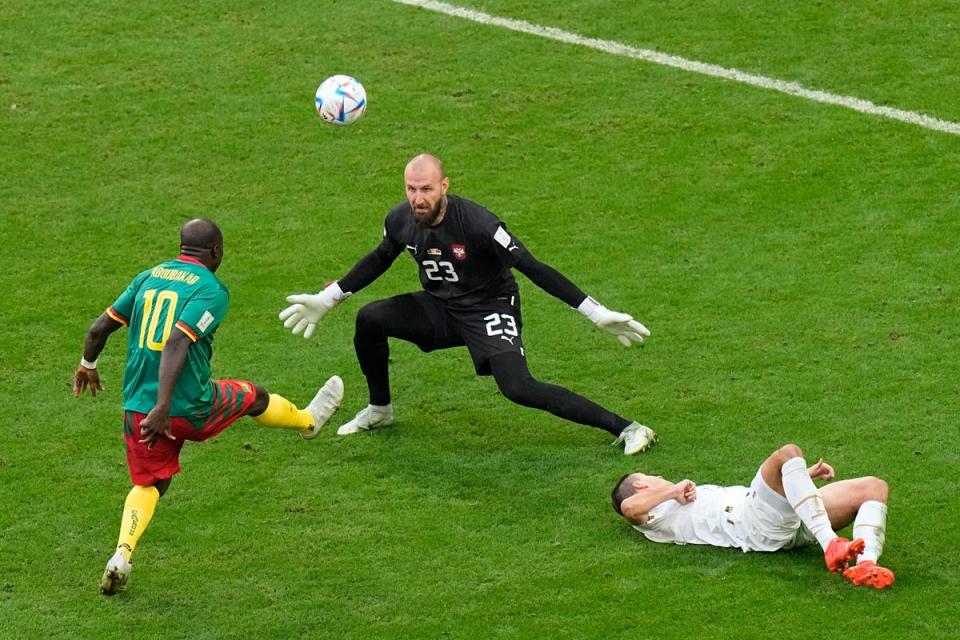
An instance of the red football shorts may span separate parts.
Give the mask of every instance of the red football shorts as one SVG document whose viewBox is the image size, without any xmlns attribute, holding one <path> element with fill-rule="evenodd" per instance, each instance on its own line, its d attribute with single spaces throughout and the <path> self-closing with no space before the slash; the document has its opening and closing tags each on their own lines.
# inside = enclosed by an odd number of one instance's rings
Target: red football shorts
<svg viewBox="0 0 960 640">
<path fill-rule="evenodd" d="M 211 380 L 214 390 L 214 400 L 209 411 L 187 417 L 170 417 L 170 431 L 176 438 L 172 440 L 163 435 L 157 438 L 152 448 L 139 442 L 142 437 L 139 424 L 147 415 L 127 410 L 124 417 L 124 435 L 127 463 L 132 482 L 136 485 L 149 486 L 160 480 L 168 479 L 180 471 L 179 454 L 185 440 L 204 441 L 217 435 L 246 413 L 257 398 L 253 383 L 241 380 Z"/>
</svg>

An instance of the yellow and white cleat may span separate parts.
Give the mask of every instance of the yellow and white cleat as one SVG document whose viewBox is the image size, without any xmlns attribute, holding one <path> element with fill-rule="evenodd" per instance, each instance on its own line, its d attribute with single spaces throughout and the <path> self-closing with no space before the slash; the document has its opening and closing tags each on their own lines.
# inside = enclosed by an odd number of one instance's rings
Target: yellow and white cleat
<svg viewBox="0 0 960 640">
<path fill-rule="evenodd" d="M 110 559 L 107 564 L 100 582 L 99 590 L 101 594 L 110 596 L 116 594 L 125 589 L 132 567 L 119 548 L 114 555 Z"/>
<path fill-rule="evenodd" d="M 314 424 L 310 427 L 300 432 L 302 438 L 308 440 L 316 438 L 320 430 L 339 408 L 344 395 L 344 386 L 342 380 L 339 376 L 334 375 L 326 382 L 305 409 L 313 416 Z"/>
</svg>

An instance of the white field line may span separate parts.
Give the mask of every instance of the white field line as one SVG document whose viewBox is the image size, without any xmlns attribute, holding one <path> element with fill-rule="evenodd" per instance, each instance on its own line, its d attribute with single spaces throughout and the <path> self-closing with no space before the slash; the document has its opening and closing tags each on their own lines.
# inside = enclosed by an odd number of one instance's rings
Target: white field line
<svg viewBox="0 0 960 640">
<path fill-rule="evenodd" d="M 960 135 L 960 123 L 950 122 L 919 113 L 875 104 L 869 101 L 850 96 L 839 95 L 819 90 L 806 88 L 796 83 L 776 79 L 645 49 L 633 47 L 619 42 L 585 37 L 574 33 L 551 27 L 546 27 L 519 20 L 504 18 L 434 0 L 392 0 L 398 3 L 414 6 L 487 25 L 495 26 L 571 44 L 582 46 L 620 56 L 642 60 L 709 76 L 717 77 L 796 96 L 817 102 L 845 107 L 859 112 L 888 118 L 955 135 Z"/>
</svg>

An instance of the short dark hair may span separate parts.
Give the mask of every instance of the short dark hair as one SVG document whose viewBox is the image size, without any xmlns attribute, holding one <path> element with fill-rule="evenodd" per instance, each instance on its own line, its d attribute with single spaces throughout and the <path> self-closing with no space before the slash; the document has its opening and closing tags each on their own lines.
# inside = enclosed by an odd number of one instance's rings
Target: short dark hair
<svg viewBox="0 0 960 640">
<path fill-rule="evenodd" d="M 627 473 L 620 478 L 615 485 L 611 493 L 611 500 L 613 509 L 620 515 L 623 516 L 622 507 L 622 502 L 636 493 L 636 491 L 629 480 L 633 473 Z"/>
</svg>

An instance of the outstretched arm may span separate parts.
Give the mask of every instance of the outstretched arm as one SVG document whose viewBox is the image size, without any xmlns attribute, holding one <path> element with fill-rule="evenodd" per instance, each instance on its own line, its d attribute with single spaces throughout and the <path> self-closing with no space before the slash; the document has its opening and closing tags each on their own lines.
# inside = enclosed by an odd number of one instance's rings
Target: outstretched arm
<svg viewBox="0 0 960 640">
<path fill-rule="evenodd" d="M 286 328 L 290 328 L 295 335 L 303 334 L 304 339 L 311 337 L 318 323 L 326 313 L 353 293 L 362 289 L 374 281 L 388 269 L 398 255 L 390 251 L 388 243 L 384 242 L 371 252 L 359 260 L 344 277 L 327 285 L 323 290 L 316 294 L 299 294 L 288 296 L 286 301 L 291 304 L 278 315 Z"/>
<path fill-rule="evenodd" d="M 338 281 L 341 288 L 348 295 L 360 291 L 381 276 L 392 264 L 398 254 L 392 254 L 383 243 L 358 261 L 345 276 Z"/>
<path fill-rule="evenodd" d="M 103 313 L 94 322 L 89 329 L 85 337 L 83 355 L 80 363 L 75 370 L 73 388 L 74 396 L 78 398 L 84 390 L 89 388 L 92 396 L 96 395 L 97 391 L 103 391 L 97 370 L 97 361 L 111 334 L 124 325 L 110 317 L 107 313 Z"/>
<path fill-rule="evenodd" d="M 576 308 L 587 298 L 586 294 L 565 276 L 552 267 L 538 260 L 527 251 L 514 267 L 526 276 L 535 284 L 548 293 L 565 302 L 570 306 Z"/>
<path fill-rule="evenodd" d="M 545 291 L 574 307 L 601 329 L 615 336 L 625 346 L 630 346 L 632 342 L 643 342 L 644 337 L 650 336 L 649 330 L 630 315 L 610 310 L 589 297 L 560 272 L 533 257 L 529 252 L 525 252 L 514 267 Z"/>
</svg>

